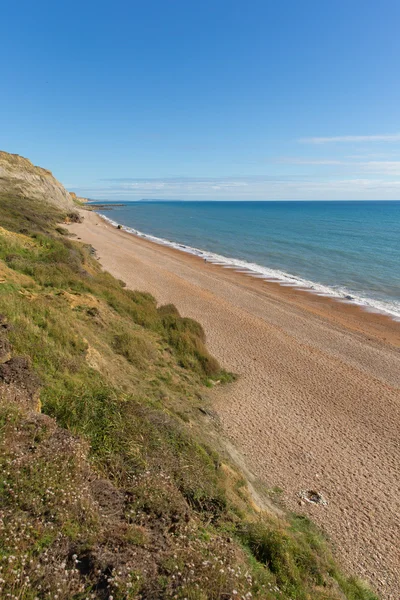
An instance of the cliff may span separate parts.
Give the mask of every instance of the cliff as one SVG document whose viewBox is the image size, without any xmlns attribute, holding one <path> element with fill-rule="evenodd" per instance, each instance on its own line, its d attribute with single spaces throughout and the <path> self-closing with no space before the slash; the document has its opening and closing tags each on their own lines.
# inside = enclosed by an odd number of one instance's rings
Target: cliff
<svg viewBox="0 0 400 600">
<path fill-rule="evenodd" d="M 51 204 L 60 209 L 67 210 L 74 207 L 74 203 L 72 198 L 68 191 L 55 178 L 50 171 L 34 165 L 27 159 L 16 154 L 10 154 L 0 150 L 0 194 L 20 197 L 30 199 L 44 201 Z"/>
<path fill-rule="evenodd" d="M 84 204 L 88 202 L 89 200 L 88 198 L 77 196 L 77 194 L 73 192 L 69 192 L 73 200 L 76 204 Z"/>
</svg>

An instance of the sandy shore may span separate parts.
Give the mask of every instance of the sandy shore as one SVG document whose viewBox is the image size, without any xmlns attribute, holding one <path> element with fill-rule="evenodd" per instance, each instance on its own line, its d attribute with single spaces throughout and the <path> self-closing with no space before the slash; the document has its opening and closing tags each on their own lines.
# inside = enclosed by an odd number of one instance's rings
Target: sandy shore
<svg viewBox="0 0 400 600">
<path fill-rule="evenodd" d="M 271 487 L 283 488 L 283 499 L 288 507 L 307 515 L 324 528 L 331 538 L 341 562 L 359 576 L 369 581 L 384 599 L 399 600 L 400 594 L 400 325 L 383 316 L 367 313 L 356 307 L 263 281 L 204 262 L 199 258 L 134 237 L 107 224 L 94 213 L 84 212 L 84 223 L 69 226 L 78 237 L 95 247 L 103 267 L 133 288 L 151 292 L 160 303 L 174 303 L 182 314 L 199 320 L 206 330 L 208 347 L 224 367 L 241 375 L 237 383 L 215 391 L 215 406 L 227 435 L 243 455 L 249 468 Z M 299 491 L 310 489 L 321 491 L 328 501 L 328 506 L 299 505 Z"/>
</svg>

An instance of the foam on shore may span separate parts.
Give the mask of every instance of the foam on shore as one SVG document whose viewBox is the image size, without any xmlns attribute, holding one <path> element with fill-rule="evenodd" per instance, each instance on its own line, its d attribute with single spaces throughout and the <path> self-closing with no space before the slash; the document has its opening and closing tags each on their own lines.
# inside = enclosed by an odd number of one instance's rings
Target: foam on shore
<svg viewBox="0 0 400 600">
<path fill-rule="evenodd" d="M 228 257 L 155 236 L 141 232 L 131 227 L 120 225 L 105 215 L 98 213 L 103 219 L 115 227 L 119 226 L 123 231 L 158 244 L 169 247 L 200 257 L 213 264 L 240 272 L 249 276 L 280 284 L 282 286 L 295 287 L 303 291 L 326 297 L 330 297 L 341 302 L 357 305 L 369 312 L 384 314 L 396 321 L 400 322 L 400 302 L 387 302 L 361 296 L 343 287 L 326 285 L 302 278 L 285 272 L 242 260 Z"/>
</svg>

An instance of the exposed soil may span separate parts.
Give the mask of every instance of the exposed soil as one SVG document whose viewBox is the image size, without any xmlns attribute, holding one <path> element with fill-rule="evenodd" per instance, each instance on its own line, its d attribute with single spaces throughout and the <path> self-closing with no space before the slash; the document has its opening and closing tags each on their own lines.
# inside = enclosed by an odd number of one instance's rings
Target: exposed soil
<svg viewBox="0 0 400 600">
<path fill-rule="evenodd" d="M 38 403 L 40 386 L 40 379 L 31 371 L 29 363 L 27 359 L 23 357 L 17 356 L 0 365 L 0 393 L 8 399 L 16 402 L 20 405 L 35 411 L 38 407 Z"/>
</svg>

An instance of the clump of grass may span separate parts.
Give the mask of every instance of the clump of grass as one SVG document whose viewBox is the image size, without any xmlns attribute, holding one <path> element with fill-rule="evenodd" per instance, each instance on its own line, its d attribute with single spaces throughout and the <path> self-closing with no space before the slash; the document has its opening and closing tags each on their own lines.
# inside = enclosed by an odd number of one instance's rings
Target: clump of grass
<svg viewBox="0 0 400 600">
<path fill-rule="evenodd" d="M 261 563 L 266 565 L 276 578 L 278 586 L 288 594 L 296 593 L 298 598 L 306 598 L 306 593 L 299 595 L 299 591 L 306 583 L 316 586 L 325 586 L 326 582 L 322 576 L 323 571 L 318 563 L 318 555 L 307 545 L 301 543 L 293 537 L 285 527 L 280 527 L 276 524 L 260 522 L 248 523 L 241 532 L 242 538 L 249 548 L 256 559 Z"/>
<path fill-rule="evenodd" d="M 313 589 L 313 600 L 325 600 L 329 589 L 333 594 L 332 585 L 333 581 L 345 594 L 348 599 L 359 599 L 373 600 L 377 597 L 361 583 L 354 578 L 344 580 L 343 576 L 339 572 L 329 551 L 327 543 L 320 531 L 304 516 L 294 515 L 288 516 L 288 521 L 264 515 L 256 521 L 241 523 L 237 529 L 237 534 L 239 538 L 249 549 L 258 562 L 268 567 L 275 577 L 277 585 L 281 591 L 289 596 L 304 600 L 309 599 L 308 590 Z"/>
<path fill-rule="evenodd" d="M 165 338 L 168 343 L 175 351 L 180 365 L 186 369 L 198 372 L 200 374 L 215 378 L 222 374 L 221 368 L 217 360 L 210 355 L 205 345 L 205 333 L 201 325 L 192 319 L 188 318 L 181 318 L 176 308 L 172 305 L 161 306 L 158 312 L 160 316 Z"/>
<path fill-rule="evenodd" d="M 138 367 L 144 366 L 146 362 L 154 358 L 156 353 L 153 345 L 147 338 L 142 336 L 138 331 L 136 335 L 129 331 L 125 331 L 114 336 L 113 346 L 115 351 L 123 356 L 132 364 Z"/>
</svg>

